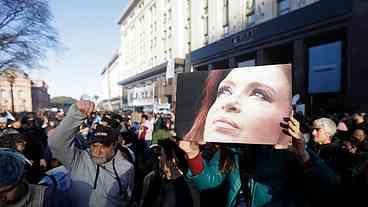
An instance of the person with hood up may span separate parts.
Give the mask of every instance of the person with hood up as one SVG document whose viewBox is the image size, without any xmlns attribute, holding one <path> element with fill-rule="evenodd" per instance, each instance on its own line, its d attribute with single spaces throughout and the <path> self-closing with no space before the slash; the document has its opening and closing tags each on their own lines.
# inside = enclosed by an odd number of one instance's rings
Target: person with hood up
<svg viewBox="0 0 368 207">
<path fill-rule="evenodd" d="M 105 207 L 124 206 L 129 206 L 130 204 L 134 182 L 134 169 L 133 164 L 129 162 L 118 148 L 118 133 L 108 126 L 99 125 L 91 132 L 89 142 L 89 148 L 85 150 L 78 149 L 73 142 L 74 135 L 79 131 L 79 127 L 84 120 L 92 114 L 95 106 L 93 102 L 87 101 L 77 101 L 69 110 L 66 116 L 49 139 L 49 145 L 54 157 L 60 161 L 71 173 L 72 183 L 71 192 L 73 196 L 73 202 L 78 206 L 86 207 L 89 206 Z"/>
</svg>

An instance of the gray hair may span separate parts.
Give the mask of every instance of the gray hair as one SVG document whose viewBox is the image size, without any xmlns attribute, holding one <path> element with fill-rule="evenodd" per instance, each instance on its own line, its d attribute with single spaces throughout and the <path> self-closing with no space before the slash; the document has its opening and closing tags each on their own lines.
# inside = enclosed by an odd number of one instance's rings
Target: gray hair
<svg viewBox="0 0 368 207">
<path fill-rule="evenodd" d="M 313 124 L 317 125 L 324 129 L 329 136 L 331 137 L 336 133 L 337 129 L 337 127 L 334 121 L 328 118 L 321 118 L 314 120 Z"/>
</svg>

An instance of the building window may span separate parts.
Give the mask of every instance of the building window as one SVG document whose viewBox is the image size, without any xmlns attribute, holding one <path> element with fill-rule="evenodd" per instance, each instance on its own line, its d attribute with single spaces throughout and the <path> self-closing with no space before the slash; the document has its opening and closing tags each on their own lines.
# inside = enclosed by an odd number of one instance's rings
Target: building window
<svg viewBox="0 0 368 207">
<path fill-rule="evenodd" d="M 19 90 L 18 93 L 18 98 L 20 98 L 24 97 L 24 92 L 21 90 Z"/>
<path fill-rule="evenodd" d="M 203 0 L 203 3 L 204 9 L 208 9 L 208 0 Z"/>
<path fill-rule="evenodd" d="M 169 58 L 172 59 L 173 57 L 172 53 L 172 49 L 170 48 L 168 51 Z"/>
<path fill-rule="evenodd" d="M 203 43 L 204 45 L 208 45 L 209 41 L 209 39 L 208 35 L 205 35 L 204 38 Z"/>
<path fill-rule="evenodd" d="M 168 20 L 169 22 L 172 18 L 172 10 L 170 8 L 168 11 Z"/>
<path fill-rule="evenodd" d="M 209 27 L 208 20 L 208 16 L 206 15 L 202 17 L 203 21 L 204 37 L 204 45 L 207 45 L 208 43 L 208 32 L 209 28 L 207 27 Z"/>
<path fill-rule="evenodd" d="M 0 92 L 0 98 L 5 98 L 3 99 L 7 98 L 6 90 L 5 89 L 1 89 Z"/>
<path fill-rule="evenodd" d="M 223 27 L 228 27 L 229 23 L 229 0 L 223 0 Z"/>
<path fill-rule="evenodd" d="M 173 84 L 173 80 L 174 79 L 170 78 L 168 80 L 168 86 L 174 85 Z"/>
<path fill-rule="evenodd" d="M 252 14 L 247 16 L 247 25 L 253 25 L 255 22 L 255 14 L 254 13 Z"/>
<path fill-rule="evenodd" d="M 289 0 L 278 0 L 278 7 L 277 5 L 278 11 L 278 15 L 283 15 L 289 12 L 290 7 L 290 3 Z"/>
<path fill-rule="evenodd" d="M 251 25 L 254 24 L 256 19 L 255 18 L 255 0 L 249 0 L 247 1 L 246 2 L 246 21 L 247 25 Z"/>
<path fill-rule="evenodd" d="M 170 25 L 168 28 L 168 39 L 171 38 L 172 34 L 172 28 Z"/>
<path fill-rule="evenodd" d="M 139 8 L 143 8 L 144 6 L 144 1 L 142 1 L 139 6 Z"/>
<path fill-rule="evenodd" d="M 203 22 L 204 34 L 206 36 L 208 36 L 208 29 L 209 31 L 208 25 L 209 27 L 208 20 L 208 16 L 206 15 L 201 18 L 203 18 Z"/>
<path fill-rule="evenodd" d="M 163 15 L 163 24 L 166 24 L 167 20 L 167 14 L 165 12 Z"/>
<path fill-rule="evenodd" d="M 191 14 L 191 1 L 189 0 L 187 0 L 186 9 L 187 17 L 190 18 Z"/>
</svg>

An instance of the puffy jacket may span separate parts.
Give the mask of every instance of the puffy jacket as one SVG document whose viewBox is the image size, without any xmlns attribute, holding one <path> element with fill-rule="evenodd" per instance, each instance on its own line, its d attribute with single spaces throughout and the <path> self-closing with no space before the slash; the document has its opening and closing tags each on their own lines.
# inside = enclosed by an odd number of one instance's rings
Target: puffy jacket
<svg viewBox="0 0 368 207">
<path fill-rule="evenodd" d="M 54 134 L 49 139 L 49 145 L 54 157 L 60 161 L 67 169 L 71 174 L 72 181 L 71 194 L 74 195 L 73 202 L 77 206 L 86 207 L 90 206 L 105 207 L 129 206 L 132 195 L 132 191 L 134 186 L 134 168 L 132 164 L 124 158 L 124 157 L 118 150 L 113 159 L 110 161 L 100 166 L 96 165 L 91 158 L 89 152 L 79 149 L 74 145 L 73 138 L 79 127 L 85 117 L 76 107 L 75 105 L 72 105 L 67 115 L 56 129 Z"/>
</svg>

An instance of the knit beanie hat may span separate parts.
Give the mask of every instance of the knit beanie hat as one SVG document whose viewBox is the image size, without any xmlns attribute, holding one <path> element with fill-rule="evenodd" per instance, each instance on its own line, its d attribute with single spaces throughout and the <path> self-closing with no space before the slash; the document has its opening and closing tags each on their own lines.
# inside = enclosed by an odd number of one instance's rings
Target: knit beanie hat
<svg viewBox="0 0 368 207">
<path fill-rule="evenodd" d="M 18 155 L 18 153 L 8 150 L 0 149 L 0 187 L 3 187 L 17 184 L 22 178 L 24 174 L 25 168 L 25 162 L 22 156 Z"/>
</svg>

